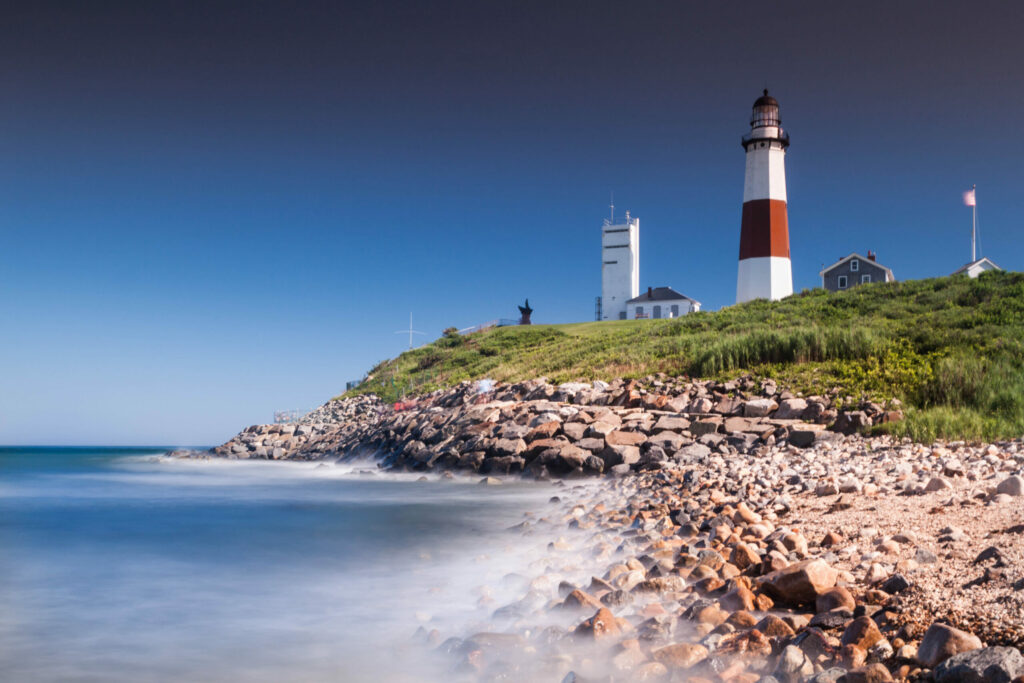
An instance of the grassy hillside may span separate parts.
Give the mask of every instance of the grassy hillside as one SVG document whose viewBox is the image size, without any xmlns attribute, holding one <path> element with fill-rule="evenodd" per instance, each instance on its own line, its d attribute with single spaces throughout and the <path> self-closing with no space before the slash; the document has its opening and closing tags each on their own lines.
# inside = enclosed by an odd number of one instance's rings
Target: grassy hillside
<svg viewBox="0 0 1024 683">
<path fill-rule="evenodd" d="M 974 280 L 961 276 L 895 283 L 869 283 L 835 295 L 820 289 L 799 293 L 779 302 L 759 301 L 670 320 L 622 321 L 498 328 L 466 336 L 449 335 L 374 367 L 357 392 L 376 392 L 391 400 L 404 393 L 421 393 L 469 379 L 521 380 L 543 375 L 554 381 L 643 376 L 658 372 L 696 377 L 729 377 L 745 372 L 771 376 L 804 393 L 824 393 L 837 387 L 842 397 L 901 398 L 908 406 L 908 420 L 890 428 L 923 440 L 936 437 L 982 439 L 1015 438 L 1024 434 L 1024 273 L 993 272 Z"/>
</svg>

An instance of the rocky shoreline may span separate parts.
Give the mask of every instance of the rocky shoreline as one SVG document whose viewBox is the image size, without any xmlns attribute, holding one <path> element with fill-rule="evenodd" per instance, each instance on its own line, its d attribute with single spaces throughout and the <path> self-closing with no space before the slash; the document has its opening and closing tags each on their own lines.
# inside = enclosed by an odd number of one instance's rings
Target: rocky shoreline
<svg viewBox="0 0 1024 683">
<path fill-rule="evenodd" d="M 438 391 L 407 403 L 387 405 L 374 396 L 359 396 L 331 401 L 294 424 L 253 425 L 211 452 L 215 455 L 232 458 L 309 460 L 373 456 L 386 468 L 416 471 L 443 469 L 489 474 L 525 474 L 536 477 L 563 477 L 651 470 L 716 453 L 751 452 L 786 443 L 804 448 L 841 439 L 877 423 L 903 419 L 897 401 L 887 406 L 836 395 L 801 397 L 781 390 L 770 380 L 756 381 L 748 377 L 729 382 L 687 381 L 652 376 L 643 380 L 550 385 L 544 378 L 508 385 L 465 382 L 449 390 Z"/>
<path fill-rule="evenodd" d="M 484 390 L 469 384 L 423 398 L 413 405 L 385 406 L 373 396 L 330 402 L 295 426 L 253 426 L 213 452 L 223 457 L 314 460 L 377 457 L 384 468 L 418 471 L 455 470 L 496 485 L 496 473 L 551 479 L 558 492 L 547 509 L 517 525 L 511 533 L 548 539 L 546 558 L 510 580 L 520 586 L 519 598 L 505 605 L 480 601 L 485 614 L 466 634 L 420 630 L 419 643 L 449 659 L 454 677 L 479 680 L 820 682 L 911 680 L 1024 682 L 1024 442 L 919 444 L 856 433 L 876 421 L 899 419 L 898 406 L 855 403 L 841 396 L 799 398 L 747 377 L 734 383 L 649 381 L 552 386 L 540 380 Z M 564 480 L 601 473 L 615 475 L 598 484 Z"/>
</svg>

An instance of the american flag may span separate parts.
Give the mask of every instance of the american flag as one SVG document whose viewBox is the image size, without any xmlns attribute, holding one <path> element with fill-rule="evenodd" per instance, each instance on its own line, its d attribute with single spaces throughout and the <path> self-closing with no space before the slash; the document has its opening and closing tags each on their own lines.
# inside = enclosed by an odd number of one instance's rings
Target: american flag
<svg viewBox="0 0 1024 683">
<path fill-rule="evenodd" d="M 976 206 L 976 190 L 972 189 L 963 193 L 963 199 L 966 206 Z"/>
</svg>

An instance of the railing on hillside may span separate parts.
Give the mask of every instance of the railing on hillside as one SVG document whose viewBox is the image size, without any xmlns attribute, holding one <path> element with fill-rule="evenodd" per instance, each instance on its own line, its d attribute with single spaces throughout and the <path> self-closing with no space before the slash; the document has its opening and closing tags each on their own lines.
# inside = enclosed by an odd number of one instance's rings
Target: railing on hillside
<svg viewBox="0 0 1024 683">
<path fill-rule="evenodd" d="M 497 327 L 511 326 L 518 325 L 520 321 L 513 319 L 495 319 L 481 324 L 458 330 L 459 335 L 466 335 L 492 328 Z"/>
</svg>

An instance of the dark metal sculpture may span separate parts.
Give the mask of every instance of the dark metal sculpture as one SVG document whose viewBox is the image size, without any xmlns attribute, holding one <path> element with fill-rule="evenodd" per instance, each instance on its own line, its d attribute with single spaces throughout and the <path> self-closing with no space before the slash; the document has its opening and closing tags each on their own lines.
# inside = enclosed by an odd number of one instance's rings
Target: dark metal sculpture
<svg viewBox="0 0 1024 683">
<path fill-rule="evenodd" d="M 525 301 L 525 306 L 518 306 L 521 316 L 519 323 L 521 325 L 531 325 L 531 315 L 533 310 L 530 306 L 527 298 Z"/>
</svg>

